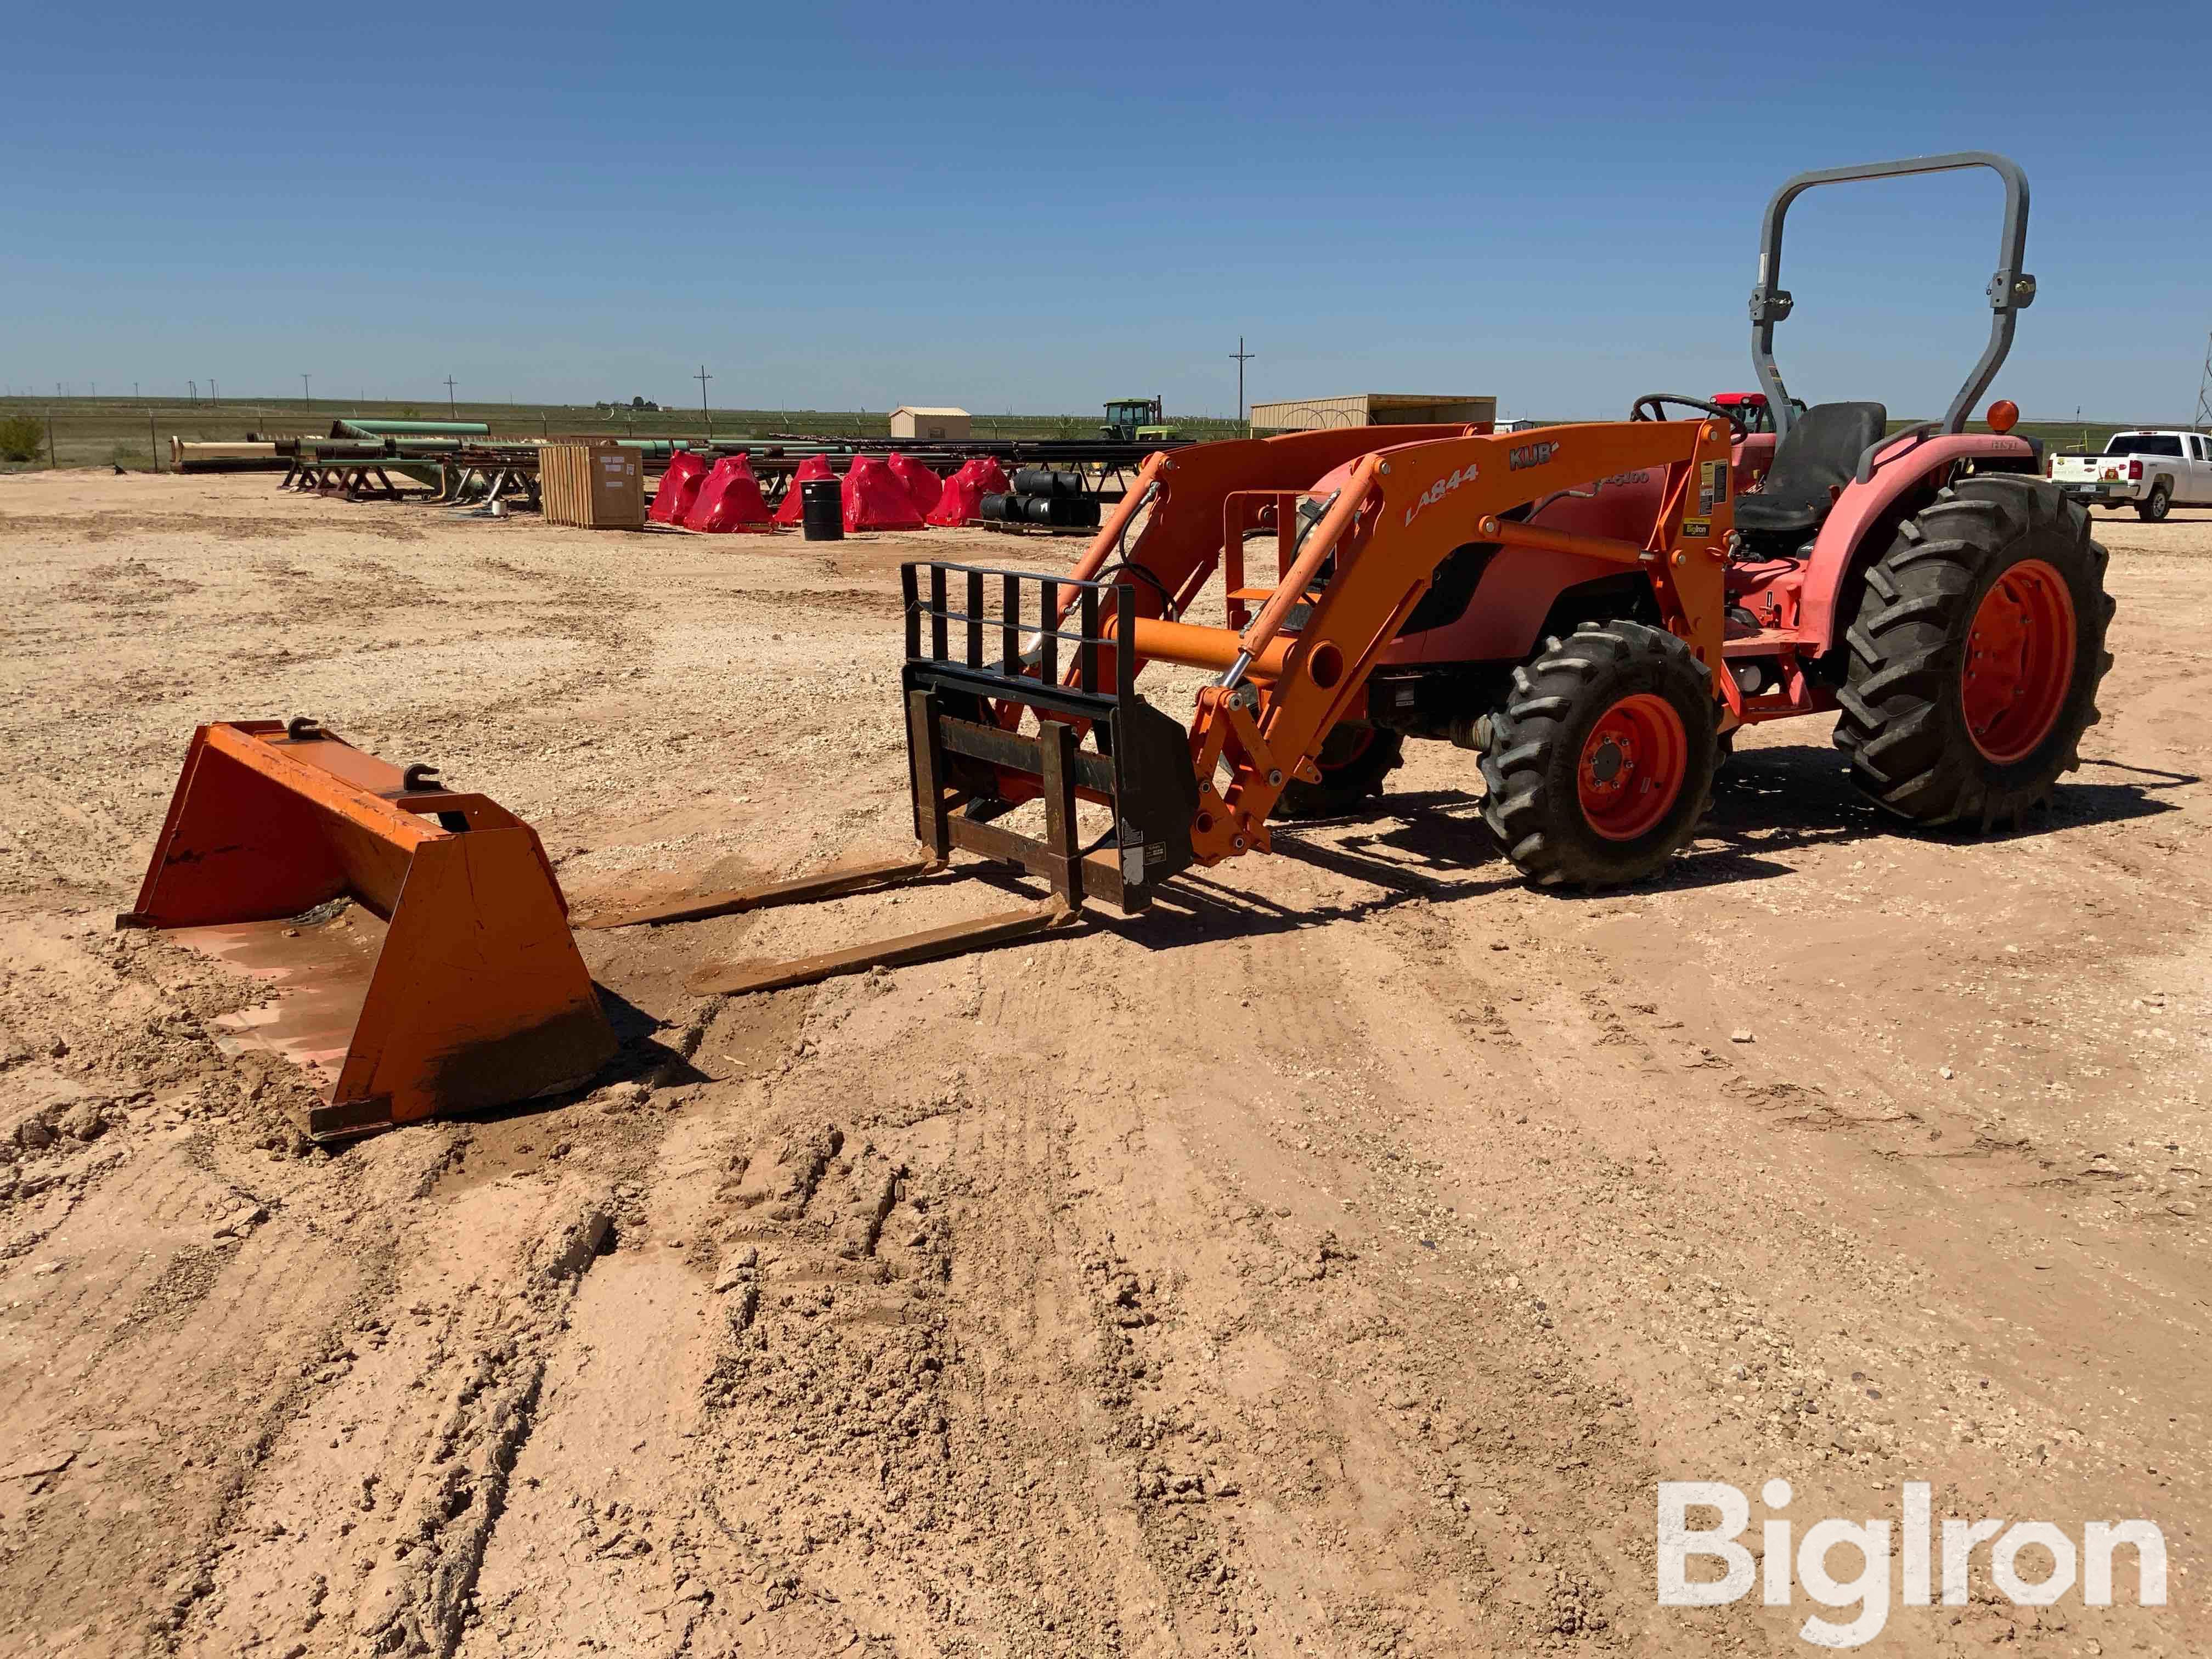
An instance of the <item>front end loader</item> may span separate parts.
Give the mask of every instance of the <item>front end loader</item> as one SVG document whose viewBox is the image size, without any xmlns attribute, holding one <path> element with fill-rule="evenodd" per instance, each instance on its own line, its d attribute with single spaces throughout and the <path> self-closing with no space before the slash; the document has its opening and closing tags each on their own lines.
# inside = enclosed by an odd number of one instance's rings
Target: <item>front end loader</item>
<svg viewBox="0 0 2212 1659">
<path fill-rule="evenodd" d="M 1180 871 L 1268 849 L 1274 821 L 1355 811 L 1385 785 L 1408 739 L 1443 739 L 1473 751 L 1498 847 L 1539 885 L 1592 888 L 1648 878 L 1692 837 L 1725 744 L 1745 725 L 1829 713 L 1854 780 L 1887 811 L 1921 824 L 2008 821 L 2045 802 L 2095 715 L 2111 604 L 2084 514 L 2041 477 L 2036 446 L 2008 434 L 2017 410 L 1995 404 L 1984 434 L 1964 427 L 2000 368 L 2035 284 L 2022 267 L 2028 188 L 2008 159 L 1972 151 L 1798 175 L 1769 204 L 1752 307 L 1760 401 L 1646 395 L 1624 420 L 1496 434 L 1477 428 L 1366 428 L 1196 446 L 1153 455 L 1074 570 L 1064 577 L 932 562 L 906 567 L 904 699 L 918 853 L 912 859 L 593 920 L 598 927 L 663 921 L 830 896 L 941 868 L 961 851 L 1042 877 L 1052 894 L 1028 909 L 778 965 L 702 970 L 699 991 L 768 988 L 1063 930 L 1093 901 L 1135 912 Z M 1879 403 L 1795 404 L 1772 363 L 1772 330 L 1791 307 L 1778 283 L 1786 210 L 1813 186 L 1963 168 L 1993 169 L 2006 188 L 1990 342 L 1943 418 L 1893 432 Z M 1151 663 L 1206 671 L 1187 726 L 1145 699 L 1137 686 Z"/>
</svg>

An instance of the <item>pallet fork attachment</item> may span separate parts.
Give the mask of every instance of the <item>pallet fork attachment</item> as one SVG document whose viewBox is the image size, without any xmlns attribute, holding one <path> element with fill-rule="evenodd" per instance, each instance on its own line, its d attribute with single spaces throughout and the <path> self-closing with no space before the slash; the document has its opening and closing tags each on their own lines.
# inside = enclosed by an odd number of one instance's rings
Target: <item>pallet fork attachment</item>
<svg viewBox="0 0 2212 1659">
<path fill-rule="evenodd" d="M 784 962 L 708 963 L 689 977 L 687 988 L 700 994 L 724 994 L 783 988 L 880 966 L 904 965 L 1005 944 L 1075 923 L 1079 914 L 1056 897 L 1040 905 L 848 948 L 817 953 Z M 925 853 L 916 857 L 837 868 L 812 877 L 704 895 L 662 905 L 590 915 L 576 921 L 577 927 L 592 930 L 677 923 L 841 896 L 944 872 L 950 860 Z"/>
<path fill-rule="evenodd" d="M 159 929 L 276 986 L 276 1006 L 228 1019 L 244 1046 L 264 1046 L 325 1072 L 329 1097 L 310 1114 L 310 1132 L 319 1139 L 343 1137 L 427 1117 L 489 1108 L 580 1086 L 616 1053 L 616 1042 L 567 924 L 565 902 L 534 830 L 484 796 L 446 790 L 429 767 L 398 768 L 355 748 L 308 720 L 224 722 L 198 728 L 133 910 L 117 917 L 118 927 Z M 368 915 L 317 917 L 307 914 L 348 898 Z"/>
<path fill-rule="evenodd" d="M 800 985 L 844 974 L 965 953 L 1075 928 L 1092 899 L 1132 912 L 1144 908 L 1160 884 L 1190 863 L 1189 829 L 1199 797 L 1183 728 L 1135 695 L 1137 607 L 1128 586 L 930 562 L 903 566 L 908 656 L 903 675 L 917 856 L 591 918 L 578 925 L 592 928 L 667 923 L 831 897 L 945 872 L 962 851 L 1043 878 L 1052 896 L 1018 909 L 783 962 L 708 963 L 688 981 L 698 994 L 734 994 Z M 1031 800 L 1042 804 L 1042 836 L 1021 835 L 997 820 Z M 1078 819 L 1083 801 L 1106 808 L 1109 826 L 1085 844 Z M 1024 713 L 1035 714 L 1034 732 L 1020 730 Z"/>
</svg>

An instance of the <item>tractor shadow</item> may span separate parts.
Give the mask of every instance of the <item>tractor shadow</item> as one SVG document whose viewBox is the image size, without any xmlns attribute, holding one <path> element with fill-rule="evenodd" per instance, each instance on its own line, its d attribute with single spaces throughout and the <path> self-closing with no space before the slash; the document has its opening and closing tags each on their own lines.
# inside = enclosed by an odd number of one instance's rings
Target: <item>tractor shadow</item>
<svg viewBox="0 0 2212 1659">
<path fill-rule="evenodd" d="M 1446 790 L 1384 796 L 1369 815 L 1272 824 L 1275 854 L 1379 890 L 1338 903 L 1282 904 L 1195 868 L 1179 876 L 1142 917 L 1097 916 L 1097 922 L 1149 949 L 1170 950 L 1234 936 L 1261 936 L 1372 916 L 1413 900 L 1444 903 L 1478 899 L 1527 884 L 1482 820 L 1479 797 Z M 1797 874 L 1778 854 L 1880 837 L 1945 842 L 2008 842 L 2091 824 L 2124 822 L 2177 810 L 2166 794 L 2201 781 L 2197 775 L 2091 760 L 2059 786 L 2051 809 L 1984 835 L 1973 824 L 1921 830 L 1884 812 L 1856 793 L 1832 748 L 1805 744 L 1766 746 L 1742 752 L 1717 777 L 1712 805 L 1690 848 L 1637 891 L 1678 892 Z M 1613 898 L 1613 892 L 1562 890 L 1553 895 L 1565 903 Z"/>
<path fill-rule="evenodd" d="M 2128 821 L 2178 810 L 2164 795 L 2201 781 L 2199 776 L 2097 760 L 2084 761 L 2081 770 L 2061 779 L 2049 807 L 1984 833 L 1972 822 L 1929 829 L 1912 825 L 1882 811 L 1856 792 L 1834 750 L 1826 745 L 1790 744 L 1746 749 L 1720 772 L 1700 841 L 1714 837 L 1743 849 L 1771 852 L 1881 836 L 1949 844 L 2030 839 L 2059 830 Z"/>
</svg>

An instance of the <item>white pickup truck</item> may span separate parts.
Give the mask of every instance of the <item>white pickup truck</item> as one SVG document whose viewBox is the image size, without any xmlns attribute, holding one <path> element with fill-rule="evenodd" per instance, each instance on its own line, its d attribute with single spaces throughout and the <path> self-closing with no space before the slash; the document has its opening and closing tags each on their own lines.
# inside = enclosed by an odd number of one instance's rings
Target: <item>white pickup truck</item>
<svg viewBox="0 0 2212 1659">
<path fill-rule="evenodd" d="M 2173 506 L 2212 505 L 2212 436 L 2177 430 L 2122 432 L 2112 436 L 2101 454 L 2076 451 L 2053 453 L 2048 474 L 2067 496 L 2087 507 L 2133 505 L 2142 520 L 2163 521 Z"/>
</svg>

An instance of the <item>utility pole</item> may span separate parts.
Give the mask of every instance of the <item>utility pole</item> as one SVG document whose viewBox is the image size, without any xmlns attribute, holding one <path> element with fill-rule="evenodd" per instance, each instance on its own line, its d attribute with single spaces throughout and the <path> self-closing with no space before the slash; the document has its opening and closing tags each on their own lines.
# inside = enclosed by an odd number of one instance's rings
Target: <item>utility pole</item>
<svg viewBox="0 0 2212 1659">
<path fill-rule="evenodd" d="M 305 420 L 312 420 L 312 401 L 310 389 L 310 376 L 303 373 L 301 377 L 303 384 L 303 402 L 305 405 Z"/>
<path fill-rule="evenodd" d="M 711 441 L 712 436 L 711 410 L 708 406 L 707 383 L 712 377 L 702 364 L 695 378 L 698 379 L 702 386 L 702 404 L 707 438 Z"/>
<path fill-rule="evenodd" d="M 216 381 L 211 378 L 210 382 L 210 401 L 211 407 L 219 402 Z"/>
<path fill-rule="evenodd" d="M 198 403 L 197 385 L 196 380 L 188 379 L 188 386 L 189 400 L 195 404 Z"/>
<path fill-rule="evenodd" d="M 1244 387 L 1244 364 L 1257 356 L 1246 350 L 1243 336 L 1238 337 L 1238 349 L 1231 357 L 1237 362 L 1238 387 L 1237 392 L 1237 423 L 1244 424 L 1245 416 Z"/>
<path fill-rule="evenodd" d="M 455 382 L 450 373 L 444 383 L 447 386 L 449 396 L 449 418 L 457 421 L 457 405 L 454 391 Z"/>
</svg>

